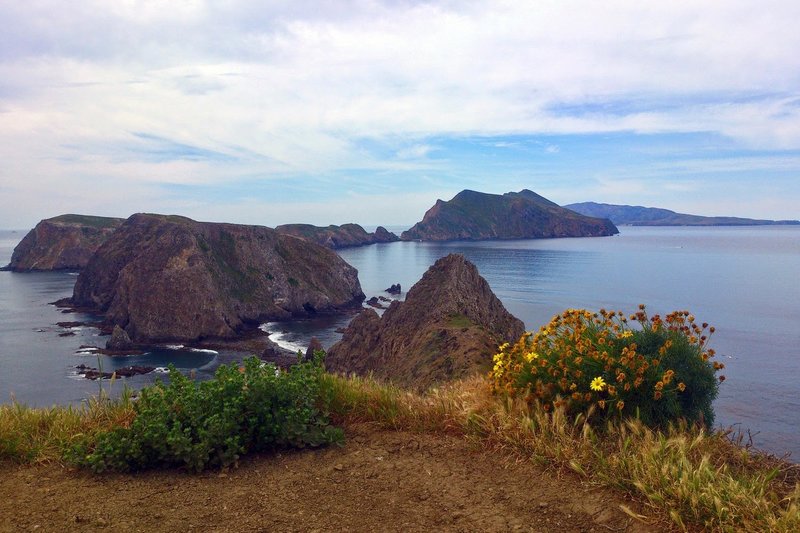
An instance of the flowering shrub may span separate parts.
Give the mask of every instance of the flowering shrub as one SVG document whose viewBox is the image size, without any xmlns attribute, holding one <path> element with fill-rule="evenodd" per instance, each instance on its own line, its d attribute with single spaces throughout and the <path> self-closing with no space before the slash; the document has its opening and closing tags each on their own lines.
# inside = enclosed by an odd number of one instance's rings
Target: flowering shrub
<svg viewBox="0 0 800 533">
<path fill-rule="evenodd" d="M 715 330 L 707 324 L 698 325 L 689 311 L 677 311 L 665 316 L 649 317 L 641 304 L 637 313 L 627 317 L 620 312 L 602 310 L 598 313 L 570 309 L 555 317 L 535 334 L 527 332 L 513 345 L 503 344 L 494 358 L 494 366 L 489 375 L 494 391 L 524 398 L 528 403 L 539 403 L 545 411 L 563 407 L 569 415 L 579 414 L 606 419 L 636 416 L 649 425 L 660 425 L 679 418 L 712 425 L 714 417 L 712 403 L 718 392 L 718 381 L 724 381 L 724 375 L 717 379 L 714 374 L 725 366 L 711 360 L 715 350 L 707 348 L 708 336 Z"/>
</svg>

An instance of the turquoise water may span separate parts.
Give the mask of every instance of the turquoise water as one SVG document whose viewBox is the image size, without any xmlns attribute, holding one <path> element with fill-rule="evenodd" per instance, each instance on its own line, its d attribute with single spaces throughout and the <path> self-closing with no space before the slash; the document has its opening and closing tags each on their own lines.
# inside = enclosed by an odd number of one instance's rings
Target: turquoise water
<svg viewBox="0 0 800 533">
<path fill-rule="evenodd" d="M 711 340 L 728 377 L 715 404 L 718 424 L 753 431 L 756 446 L 780 454 L 791 451 L 796 461 L 800 453 L 800 227 L 631 228 L 623 227 L 619 236 L 605 238 L 445 243 L 401 242 L 341 250 L 339 255 L 356 267 L 366 296 L 382 295 L 385 288 L 398 281 L 406 291 L 436 259 L 449 253 L 462 253 L 475 264 L 508 309 L 533 330 L 548 322 L 551 316 L 567 308 L 618 309 L 631 313 L 642 302 L 652 314 L 686 308 L 718 329 Z M 78 331 L 75 337 L 59 337 L 58 321 L 82 319 L 62 314 L 47 303 L 70 294 L 75 276 L 66 273 L 20 274 L 0 272 L 0 401 L 7 401 L 12 390 L 19 399 L 37 405 L 75 401 L 97 391 L 97 384 L 70 377 L 75 365 L 83 363 L 96 367 L 96 356 L 76 355 L 78 345 L 97 343 L 93 328 Z M 348 317 L 330 318 L 269 326 L 276 340 L 294 348 L 304 347 L 314 334 L 327 346 L 336 341 Z M 172 361 L 182 368 L 198 368 L 202 375 L 209 375 L 226 356 L 168 350 L 147 355 L 154 363 Z M 0 232 L 0 263 L 6 264 L 13 247 L 25 233 Z M 108 357 L 103 368 L 141 363 Z M 151 381 L 153 375 L 130 378 L 134 386 Z"/>
</svg>

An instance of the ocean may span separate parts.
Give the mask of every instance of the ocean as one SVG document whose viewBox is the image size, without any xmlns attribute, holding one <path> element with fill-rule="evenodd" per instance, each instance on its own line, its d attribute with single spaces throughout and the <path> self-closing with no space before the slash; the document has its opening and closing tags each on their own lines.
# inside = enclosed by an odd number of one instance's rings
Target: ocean
<svg viewBox="0 0 800 533">
<path fill-rule="evenodd" d="M 554 315 L 568 308 L 613 309 L 631 313 L 643 302 L 651 315 L 685 309 L 717 328 L 709 346 L 716 350 L 726 376 L 715 405 L 718 425 L 745 431 L 756 447 L 780 455 L 790 451 L 795 462 L 800 456 L 800 227 L 765 226 L 761 227 L 622 227 L 615 237 L 443 243 L 400 242 L 339 250 L 340 255 L 359 270 L 359 279 L 367 297 L 385 295 L 384 289 L 397 282 L 408 290 L 435 260 L 450 253 L 461 253 L 474 263 L 509 311 L 525 322 L 527 329 L 536 330 Z M 171 362 L 183 370 L 195 369 L 201 377 L 210 376 L 219 364 L 235 360 L 237 355 L 166 347 L 141 356 L 106 357 L 80 351 L 80 345 L 103 344 L 94 328 L 63 328 L 56 322 L 93 320 L 90 316 L 63 314 L 48 303 L 71 294 L 76 275 L 68 273 L 18 274 L 0 271 L 0 401 L 9 402 L 12 396 L 25 404 L 41 406 L 56 403 L 77 403 L 98 391 L 99 384 L 75 375 L 75 365 L 101 366 L 106 370 L 139 363 L 162 368 Z M 326 317 L 322 319 L 265 325 L 274 340 L 293 349 L 303 349 L 314 335 L 327 347 L 338 339 L 348 317 Z M 0 263 L 5 264 L 24 232 L 0 231 Z M 135 388 L 153 381 L 158 373 L 121 380 Z"/>
</svg>

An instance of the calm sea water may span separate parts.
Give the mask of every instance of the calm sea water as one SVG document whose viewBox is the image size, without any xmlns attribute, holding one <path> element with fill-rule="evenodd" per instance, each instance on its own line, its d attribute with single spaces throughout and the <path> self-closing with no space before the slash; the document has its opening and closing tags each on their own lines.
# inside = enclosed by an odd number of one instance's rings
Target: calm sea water
<svg viewBox="0 0 800 533">
<path fill-rule="evenodd" d="M 406 291 L 436 259 L 450 253 L 461 253 L 474 263 L 509 310 L 525 322 L 528 329 L 536 329 L 565 308 L 618 309 L 631 313 L 643 302 L 651 314 L 686 309 L 717 328 L 710 344 L 727 367 L 723 372 L 727 377 L 715 406 L 718 424 L 752 431 L 755 445 L 775 453 L 792 452 L 794 461 L 800 457 L 800 228 L 796 227 L 622 228 L 619 236 L 603 238 L 443 243 L 402 242 L 341 250 L 340 255 L 359 270 L 359 277 L 366 296 L 385 295 L 382 289 L 399 282 Z M 72 377 L 74 366 L 83 362 L 96 367 L 96 356 L 76 355 L 79 345 L 96 343 L 95 330 L 87 327 L 71 337 L 59 337 L 58 321 L 89 319 L 62 314 L 47 303 L 70 294 L 75 276 L 66 273 L 16 274 L 1 272 L 0 277 L 0 400 L 7 401 L 12 391 L 21 400 L 36 405 L 76 401 L 97 391 L 97 384 Z M 318 336 L 326 348 L 340 337 L 335 330 L 347 324 L 347 317 L 268 325 L 274 339 L 292 348 L 304 348 L 311 336 Z M 229 356 L 169 350 L 143 355 L 157 367 L 173 360 L 182 368 L 197 368 L 206 376 Z M 25 233 L 0 232 L 0 263 L 7 264 L 12 249 Z M 142 363 L 126 358 L 105 358 L 104 368 Z M 153 376 L 138 376 L 128 381 L 135 386 L 152 381 Z"/>
</svg>

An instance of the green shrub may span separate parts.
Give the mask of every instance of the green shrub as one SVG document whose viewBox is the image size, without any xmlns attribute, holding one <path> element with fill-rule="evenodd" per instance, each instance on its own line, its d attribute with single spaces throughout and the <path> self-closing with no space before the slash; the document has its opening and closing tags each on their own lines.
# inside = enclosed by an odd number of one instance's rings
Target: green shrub
<svg viewBox="0 0 800 533">
<path fill-rule="evenodd" d="M 198 472 L 209 466 L 225 467 L 236 463 L 243 453 L 283 447 L 317 446 L 342 441 L 342 431 L 329 425 L 326 415 L 317 408 L 319 383 L 322 372 L 321 356 L 313 361 L 299 362 L 287 371 L 281 371 L 271 364 L 264 364 L 256 358 L 245 359 L 243 367 L 220 365 L 213 380 L 196 383 L 170 366 L 169 384 L 158 383 L 142 390 L 139 400 L 135 404 L 135 417 L 129 427 L 120 427 L 91 440 L 85 439 L 74 444 L 68 453 L 68 460 L 98 472 L 107 470 L 128 471 L 162 465 L 182 466 Z"/>
<path fill-rule="evenodd" d="M 714 418 L 712 403 L 719 391 L 715 372 L 724 366 L 709 360 L 715 352 L 707 347 L 707 329 L 711 334 L 715 330 L 706 324 L 699 326 L 688 311 L 674 312 L 663 318 L 659 315 L 649 318 L 641 305 L 639 312 L 629 318 L 640 327 L 629 327 L 627 318 L 620 312 L 569 310 L 557 316 L 535 335 L 527 333 L 514 345 L 504 344 L 494 359 L 494 367 L 490 376 L 495 391 L 523 397 L 530 403 L 540 403 L 545 410 L 564 408 L 568 414 L 608 419 L 636 416 L 650 426 L 664 425 L 679 419 L 712 425 Z"/>
</svg>

